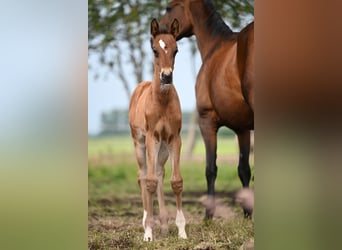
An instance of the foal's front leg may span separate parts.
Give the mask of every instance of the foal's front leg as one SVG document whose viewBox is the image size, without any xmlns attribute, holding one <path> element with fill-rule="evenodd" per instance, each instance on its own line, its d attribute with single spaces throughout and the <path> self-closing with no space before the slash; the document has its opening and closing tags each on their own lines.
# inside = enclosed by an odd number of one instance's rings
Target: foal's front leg
<svg viewBox="0 0 342 250">
<path fill-rule="evenodd" d="M 160 147 L 160 141 L 159 143 L 150 131 L 146 136 L 147 157 L 148 161 L 146 181 L 146 190 L 147 188 L 146 197 L 146 215 L 145 226 L 144 241 L 153 241 L 152 230 L 154 224 L 153 213 L 153 197 L 155 192 L 156 192 L 158 181 L 156 174 L 156 165 L 158 154 Z"/>
<path fill-rule="evenodd" d="M 167 210 L 165 206 L 165 201 L 164 197 L 163 186 L 165 174 L 165 170 L 164 166 L 168 158 L 169 154 L 168 150 L 165 143 L 162 143 L 159 150 L 157 164 L 157 169 L 156 171 L 158 180 L 157 191 L 158 200 L 159 208 L 159 215 L 161 226 L 161 231 L 162 235 L 166 235 L 168 232 L 168 214 Z"/>
<path fill-rule="evenodd" d="M 180 170 L 180 159 L 181 141 L 181 137 L 178 135 L 176 135 L 171 143 L 170 143 L 169 147 L 171 164 L 172 168 L 171 185 L 174 193 L 176 197 L 176 201 L 177 211 L 175 223 L 178 228 L 178 234 L 179 238 L 187 239 L 187 236 L 185 230 L 186 221 L 182 211 L 182 199 L 183 181 Z"/>
</svg>

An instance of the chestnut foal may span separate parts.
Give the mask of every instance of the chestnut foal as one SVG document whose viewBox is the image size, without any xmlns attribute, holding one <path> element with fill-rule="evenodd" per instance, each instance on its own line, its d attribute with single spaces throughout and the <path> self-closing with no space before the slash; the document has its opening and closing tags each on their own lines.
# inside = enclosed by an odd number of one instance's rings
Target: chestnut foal
<svg viewBox="0 0 342 250">
<path fill-rule="evenodd" d="M 136 157 L 139 166 L 138 175 L 138 181 L 142 196 L 142 200 L 144 211 L 143 215 L 144 241 L 152 241 L 153 216 L 153 194 L 157 192 L 159 206 L 161 227 L 164 235 L 168 232 L 168 215 L 165 205 L 163 189 L 163 183 L 165 172 L 164 165 L 170 155 L 172 169 L 171 184 L 174 193 L 176 197 L 177 213 L 175 222 L 178 228 L 178 237 L 186 239 L 185 225 L 186 223 L 182 210 L 182 192 L 183 182 L 180 171 L 180 159 L 181 139 L 180 135 L 182 115 L 178 96 L 172 80 L 172 76 L 177 46 L 175 38 L 178 35 L 179 25 L 177 18 L 173 21 L 168 31 L 160 31 L 158 23 L 154 18 L 151 23 L 151 46 L 154 53 L 154 73 L 152 82 L 146 81 L 139 84 L 133 93 L 131 98 L 129 110 L 129 121 L 131 129 L 131 133 L 134 144 Z"/>
</svg>

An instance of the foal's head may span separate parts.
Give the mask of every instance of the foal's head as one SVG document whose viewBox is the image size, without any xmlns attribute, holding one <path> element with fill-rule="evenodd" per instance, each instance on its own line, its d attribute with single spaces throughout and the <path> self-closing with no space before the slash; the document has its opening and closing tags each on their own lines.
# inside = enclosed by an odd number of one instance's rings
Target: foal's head
<svg viewBox="0 0 342 250">
<path fill-rule="evenodd" d="M 151 23 L 151 36 L 152 34 L 151 42 L 151 46 L 154 53 L 154 62 L 155 72 L 159 73 L 159 77 L 161 84 L 161 89 L 167 88 L 168 84 L 172 84 L 172 77 L 175 59 L 176 54 L 178 50 L 175 38 L 177 36 L 179 28 L 179 24 L 177 19 L 174 19 L 169 29 L 169 30 L 159 28 L 159 25 L 156 19 L 153 19 Z"/>
</svg>

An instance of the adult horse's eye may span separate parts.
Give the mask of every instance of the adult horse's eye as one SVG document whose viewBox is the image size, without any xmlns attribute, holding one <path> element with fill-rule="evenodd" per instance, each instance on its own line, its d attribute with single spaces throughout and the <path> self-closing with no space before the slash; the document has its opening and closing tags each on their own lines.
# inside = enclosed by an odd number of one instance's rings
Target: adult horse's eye
<svg viewBox="0 0 342 250">
<path fill-rule="evenodd" d="M 171 12 L 172 9 L 169 5 L 166 9 L 167 12 Z"/>
<path fill-rule="evenodd" d="M 178 52 L 178 49 L 176 49 L 173 55 L 175 57 Z"/>
</svg>

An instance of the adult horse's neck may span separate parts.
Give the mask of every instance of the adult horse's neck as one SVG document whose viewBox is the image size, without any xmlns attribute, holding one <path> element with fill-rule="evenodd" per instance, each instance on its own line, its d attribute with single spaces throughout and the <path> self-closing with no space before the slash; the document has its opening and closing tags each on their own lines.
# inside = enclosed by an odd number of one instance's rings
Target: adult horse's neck
<svg viewBox="0 0 342 250">
<path fill-rule="evenodd" d="M 213 53 L 215 49 L 221 45 L 221 43 L 231 38 L 235 34 L 224 22 L 222 18 L 219 14 L 215 9 L 213 3 L 210 1 L 202 0 L 200 1 L 195 1 L 191 2 L 190 10 L 192 15 L 193 25 L 193 31 L 197 41 L 198 47 L 200 51 L 201 57 L 203 62 Z"/>
</svg>

